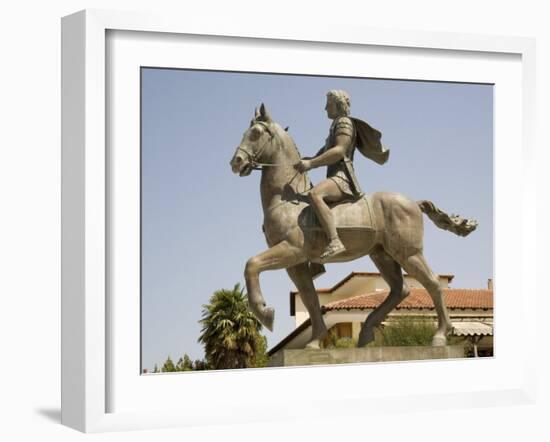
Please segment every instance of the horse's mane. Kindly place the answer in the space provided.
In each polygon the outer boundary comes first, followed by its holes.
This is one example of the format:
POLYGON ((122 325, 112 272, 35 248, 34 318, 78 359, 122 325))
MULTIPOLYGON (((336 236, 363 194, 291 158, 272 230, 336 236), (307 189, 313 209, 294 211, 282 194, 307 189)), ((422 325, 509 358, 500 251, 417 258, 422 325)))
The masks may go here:
POLYGON ((283 143, 286 139, 289 143, 291 147, 292 146, 298 157, 299 158, 301 158, 301 154, 294 140, 290 135, 287 130, 284 130, 278 123, 274 122, 272 122, 273 124, 276 128, 277 136, 282 139, 283 143))
MULTIPOLYGON (((288 129, 283 129, 277 122, 272 122, 274 127, 276 128, 276 135, 280 138, 281 142, 290 147, 294 151, 298 160, 302 158, 299 150, 294 140, 288 132, 288 129)), ((306 171, 302 173, 303 178, 304 190, 308 190, 312 185, 311 179, 306 171)), ((300 174, 300 172, 296 171, 296 175, 300 174)))
MULTIPOLYGON (((266 119, 259 116, 252 120, 252 124, 256 122, 266 125, 267 124, 271 128, 270 130, 278 139, 281 144, 282 145, 289 148, 293 150, 296 155, 296 161, 300 160, 302 157, 300 152, 294 140, 288 132, 288 128, 283 130, 282 126, 275 121, 270 118, 266 119)), ((303 175, 306 188, 310 188, 312 184, 307 172, 304 172, 303 175)), ((297 170, 295 174, 300 174, 297 170)))

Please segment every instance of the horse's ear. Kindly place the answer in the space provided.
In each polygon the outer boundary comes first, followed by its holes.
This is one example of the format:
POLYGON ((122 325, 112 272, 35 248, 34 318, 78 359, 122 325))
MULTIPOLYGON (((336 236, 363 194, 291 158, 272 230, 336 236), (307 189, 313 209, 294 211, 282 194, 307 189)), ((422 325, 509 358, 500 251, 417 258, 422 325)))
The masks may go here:
POLYGON ((267 110, 267 109, 263 102, 260 107, 260 116, 263 121, 268 122, 272 122, 271 117, 267 110))
POLYGON ((256 106, 255 111, 254 119, 257 120, 260 116, 260 112, 256 106))
POLYGON ((289 126, 288 126, 284 129, 286 133, 287 131, 288 133, 289 127, 289 126))

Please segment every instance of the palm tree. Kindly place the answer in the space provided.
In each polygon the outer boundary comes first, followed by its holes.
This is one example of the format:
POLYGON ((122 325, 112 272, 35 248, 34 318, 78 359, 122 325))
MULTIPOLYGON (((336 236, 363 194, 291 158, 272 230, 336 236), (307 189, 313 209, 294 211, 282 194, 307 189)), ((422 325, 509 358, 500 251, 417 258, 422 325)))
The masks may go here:
POLYGON ((248 309, 248 303, 245 295, 239 284, 236 284, 232 291, 223 289, 215 292, 211 298, 209 304, 203 305, 202 318, 199 322, 203 325, 198 341, 204 345, 205 355, 209 368, 216 369, 245 368, 265 365, 265 339, 260 333, 262 327, 259 321, 248 309))

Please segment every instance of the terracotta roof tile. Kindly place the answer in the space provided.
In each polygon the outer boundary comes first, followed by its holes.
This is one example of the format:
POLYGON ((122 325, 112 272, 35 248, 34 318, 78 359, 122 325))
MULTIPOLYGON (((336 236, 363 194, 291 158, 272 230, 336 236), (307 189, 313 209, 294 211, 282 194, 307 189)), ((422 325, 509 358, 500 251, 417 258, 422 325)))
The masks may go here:
MULTIPOLYGON (((455 309, 493 309, 493 290, 485 289, 449 289, 443 289, 446 305, 450 310, 455 309)), ((389 291, 383 291, 371 292, 337 301, 332 302, 322 306, 323 315, 326 311, 338 310, 367 309, 374 309, 388 296, 389 291)), ((425 289, 419 288, 411 288, 410 295, 398 305, 397 309, 419 309, 423 308, 432 309, 434 308, 431 298, 425 289)), ((282 348, 295 337, 311 326, 311 319, 309 318, 299 326, 269 351, 268 355, 272 355, 282 348)), ((462 330, 462 335, 466 334, 463 328, 468 326, 459 323, 457 330, 462 330)), ((492 334, 492 325, 487 325, 491 330, 492 334)), ((473 334, 471 330, 466 333, 473 334)))
MULTIPOLYGON (((443 289, 446 306, 450 309, 493 309, 493 291, 485 289, 443 289)), ((325 311, 334 310, 365 309, 369 309, 377 307, 388 295, 389 291, 378 291, 364 294, 326 304, 323 308, 325 311)), ((402 301, 397 307, 397 309, 410 309, 435 308, 431 298, 426 290, 422 288, 412 288, 409 296, 402 301)))
MULTIPOLYGON (((324 288, 316 289, 317 293, 331 293, 338 289, 353 278, 357 276, 379 277, 382 275, 378 272, 351 272, 347 276, 330 288, 324 288)), ((454 279, 454 275, 450 274, 440 274, 437 276, 448 279, 449 284, 454 279)), ((294 295, 298 294, 298 291, 290 291, 291 295, 294 295)), ((404 276, 409 276, 408 274, 404 274, 404 276)))

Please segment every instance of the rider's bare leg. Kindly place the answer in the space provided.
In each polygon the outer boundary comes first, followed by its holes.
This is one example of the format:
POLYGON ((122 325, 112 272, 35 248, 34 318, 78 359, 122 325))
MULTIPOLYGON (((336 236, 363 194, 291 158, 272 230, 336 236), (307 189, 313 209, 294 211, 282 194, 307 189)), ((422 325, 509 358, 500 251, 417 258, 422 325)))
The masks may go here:
POLYGON ((327 204, 338 202, 346 198, 346 194, 341 191, 334 181, 326 179, 315 186, 309 193, 310 202, 329 240, 329 244, 321 256, 322 260, 338 254, 345 251, 345 246, 340 241, 331 211, 327 204))

